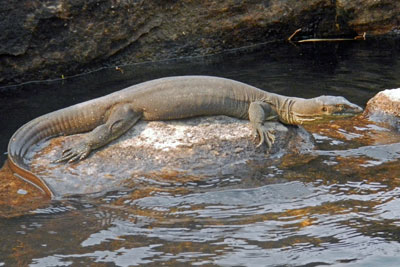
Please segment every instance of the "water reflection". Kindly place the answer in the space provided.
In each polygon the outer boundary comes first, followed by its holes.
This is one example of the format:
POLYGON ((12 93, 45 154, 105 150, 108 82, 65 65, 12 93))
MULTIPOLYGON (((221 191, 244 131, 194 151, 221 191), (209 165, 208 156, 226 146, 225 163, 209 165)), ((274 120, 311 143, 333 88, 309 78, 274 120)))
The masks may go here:
MULTIPOLYGON (((154 262, 174 264, 185 263, 228 265, 235 264, 243 266, 265 266, 266 261, 269 264, 293 264, 300 265, 320 263, 328 264, 350 262, 370 256, 383 258, 399 249, 396 220, 399 214, 394 207, 398 204, 399 188, 391 188, 378 182, 349 182, 342 184, 321 179, 311 183, 295 181, 246 189, 222 189, 212 192, 196 192, 176 196, 167 193, 131 200, 129 194, 116 198, 110 204, 108 195, 99 200, 95 209, 86 209, 74 214, 74 223, 82 227, 86 224, 90 230, 80 231, 78 226, 72 227, 69 234, 63 234, 65 239, 59 241, 68 248, 62 253, 45 253, 49 256, 33 258, 33 266, 41 266, 68 265, 74 263, 87 264, 91 262, 106 263, 113 263, 119 266, 131 266, 154 262), (72 237, 78 242, 73 250, 67 237, 72 237)), ((47 231, 47 235, 60 235, 60 222, 65 228, 66 222, 60 220, 56 223, 43 224, 35 222, 24 228, 24 235, 28 232, 47 231)))
MULTIPOLYGON (((298 155, 286 158, 282 164, 261 168, 260 173, 239 178, 217 177, 203 181, 180 180, 173 177, 143 178, 133 181, 133 190, 111 192, 96 196, 77 196, 51 203, 33 211, 32 215, 0 220, 1 247, 0 252, 0 266, 128 266, 151 265, 260 266, 277 265, 312 266, 328 264, 341 265, 395 265, 399 262, 400 238, 399 233, 400 201, 399 134, 390 128, 359 119, 337 121, 306 128, 315 136, 318 148, 312 155, 298 155)), ((109 85, 108 91, 127 84, 166 75, 188 73, 188 66, 196 66, 198 74, 211 74, 234 78, 287 95, 310 96, 329 93, 343 95, 360 105, 382 88, 398 87, 398 43, 380 48, 359 43, 354 44, 331 44, 313 52, 313 47, 265 48, 246 55, 238 53, 216 59, 210 58, 192 62, 177 62, 126 68, 123 77, 106 73, 104 79, 96 75, 65 83, 57 95, 69 96, 70 100, 48 100, 50 107, 30 107, 29 111, 18 111, 10 123, 2 121, 1 129, 11 128, 4 136, 8 135, 25 120, 74 101, 82 101, 88 94, 80 89, 85 85, 91 93, 105 94, 104 85, 109 85), (108 83, 95 83, 96 79, 103 80, 108 78, 108 83)), ((42 98, 55 99, 49 92, 52 85, 44 85, 43 93, 33 100, 24 102, 26 96, 18 95, 17 102, 0 107, 8 114, 29 102, 39 103, 42 98)))

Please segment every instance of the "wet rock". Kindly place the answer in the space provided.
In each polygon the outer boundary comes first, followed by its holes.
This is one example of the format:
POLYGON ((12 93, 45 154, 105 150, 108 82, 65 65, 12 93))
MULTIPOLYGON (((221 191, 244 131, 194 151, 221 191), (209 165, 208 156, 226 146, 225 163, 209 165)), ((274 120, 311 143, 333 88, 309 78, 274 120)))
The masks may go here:
POLYGON ((400 88, 396 89, 386 90, 380 92, 368 101, 365 111, 365 115, 369 117, 371 120, 379 122, 385 122, 398 129, 400 129, 400 88))
POLYGON ((14 1, 0 0, 0 77, 0 84, 10 84, 25 81, 59 77, 80 73, 108 65, 118 65, 145 61, 207 54, 263 42, 286 40, 296 29, 301 28, 304 36, 322 37, 343 34, 350 34, 366 32, 382 34, 399 29, 400 1, 378 0, 320 0, 300 1, 296 0, 240 1, 233 0, 215 1, 163 1, 149 0, 145 1, 73 0, 55 0, 51 1, 29 0, 14 1))
POLYGON ((228 178, 237 179, 254 175, 271 165, 281 162, 282 156, 291 153, 301 153, 311 150, 314 146, 312 136, 301 127, 293 126, 284 126, 280 123, 274 122, 267 123, 276 131, 276 141, 268 153, 266 147, 256 148, 256 143, 252 138, 252 132, 248 122, 224 116, 194 118, 187 120, 141 122, 123 136, 107 146, 92 153, 90 157, 80 162, 71 164, 56 164, 50 163, 61 155, 63 145, 67 145, 77 141, 82 135, 59 137, 43 143, 40 150, 32 159, 32 170, 45 180, 50 186, 56 195, 85 194, 106 191, 124 187, 133 188, 140 179, 149 179, 159 183, 178 183, 202 181, 215 178, 219 179, 228 178))
POLYGON ((49 205, 50 199, 47 195, 38 188, 31 184, 24 181, 16 176, 10 168, 7 161, 6 161, 0 170, 0 218, 8 218, 21 216, 30 213, 35 210, 43 208, 49 205))

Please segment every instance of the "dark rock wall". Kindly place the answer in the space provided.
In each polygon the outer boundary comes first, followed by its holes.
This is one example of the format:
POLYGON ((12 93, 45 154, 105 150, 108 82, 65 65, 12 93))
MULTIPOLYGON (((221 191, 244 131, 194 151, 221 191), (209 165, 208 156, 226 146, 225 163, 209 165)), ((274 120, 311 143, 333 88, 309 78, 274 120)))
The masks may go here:
POLYGON ((351 35, 365 31, 375 34, 395 32, 399 27, 400 2, 387 0, 310 0, 306 1, 290 0, 249 0, 245 1, 231 0, 220 1, 200 0, 60 0, 22 0, 16 1, 0 0, 0 85, 17 83, 22 81, 55 78, 82 72, 105 65, 116 65, 151 60, 207 54, 227 49, 240 47, 257 43, 285 40, 296 28, 302 28, 302 36, 320 37, 347 34, 351 35))
POLYGON ((381 34, 392 33, 399 34, 400 26, 400 1, 386 0, 336 0, 337 13, 344 19, 350 28, 359 33, 366 32, 369 34, 377 35, 381 34))

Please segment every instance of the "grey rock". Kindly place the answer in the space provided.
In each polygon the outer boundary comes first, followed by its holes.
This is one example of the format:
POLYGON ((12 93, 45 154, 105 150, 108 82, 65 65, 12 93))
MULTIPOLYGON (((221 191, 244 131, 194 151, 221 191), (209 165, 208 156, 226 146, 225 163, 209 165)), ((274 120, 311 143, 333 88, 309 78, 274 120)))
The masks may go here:
POLYGON ((368 102, 365 110, 365 114, 370 119, 376 122, 384 122, 397 129, 400 130, 400 88, 398 89, 390 89, 382 91, 377 94, 372 98, 368 102))
POLYGON ((87 194, 123 188, 132 188, 141 179, 147 179, 163 183, 178 183, 202 181, 209 179, 237 179, 257 175, 269 166, 279 164, 282 160, 284 155, 304 153, 313 149, 314 145, 312 136, 301 127, 293 126, 285 126, 277 122, 268 122, 269 126, 275 131, 276 140, 269 152, 265 146, 256 148, 256 143, 252 138, 252 131, 248 122, 224 116, 215 117, 204 117, 175 121, 165 121, 139 122, 136 126, 123 136, 105 147, 93 152, 90 157, 77 163, 67 164, 56 164, 50 163, 61 155, 62 145, 77 141, 81 135, 59 137, 43 143, 38 147, 39 151, 32 153, 32 170, 45 180, 53 190, 56 195, 87 194))

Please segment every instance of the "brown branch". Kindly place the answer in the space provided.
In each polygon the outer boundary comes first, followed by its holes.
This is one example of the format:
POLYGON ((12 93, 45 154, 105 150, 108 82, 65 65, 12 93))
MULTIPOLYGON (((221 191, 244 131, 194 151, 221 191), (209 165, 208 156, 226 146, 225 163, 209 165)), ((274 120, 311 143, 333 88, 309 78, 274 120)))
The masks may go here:
POLYGON ((291 40, 296 34, 302 30, 300 27, 299 29, 298 29, 294 32, 292 34, 287 40, 290 41, 291 41, 291 40))
POLYGON ((329 42, 346 41, 362 40, 366 40, 366 32, 365 32, 361 35, 359 35, 353 38, 325 38, 318 39, 320 38, 312 39, 307 39, 298 41, 298 43, 315 42, 329 42))
POLYGON ((361 35, 357 35, 359 36, 354 37, 354 40, 366 40, 366 32, 365 32, 361 35))
POLYGON ((298 43, 315 42, 328 42, 345 41, 353 41, 356 39, 350 38, 329 38, 325 39, 307 39, 298 41, 298 43))

